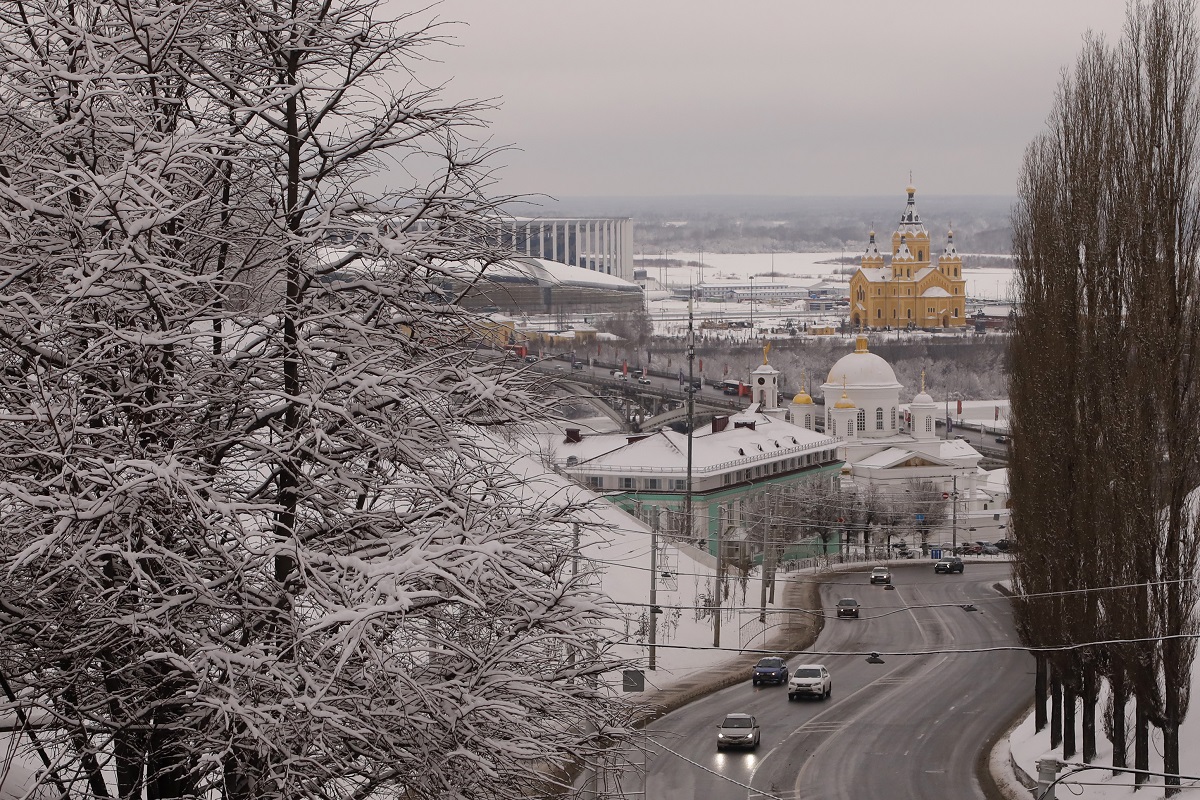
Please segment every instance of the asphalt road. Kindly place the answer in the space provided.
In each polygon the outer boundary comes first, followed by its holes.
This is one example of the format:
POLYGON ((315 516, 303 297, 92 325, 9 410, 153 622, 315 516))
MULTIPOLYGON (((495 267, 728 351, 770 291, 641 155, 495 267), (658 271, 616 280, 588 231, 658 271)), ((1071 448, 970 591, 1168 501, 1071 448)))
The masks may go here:
POLYGON ((1031 700, 1033 658, 1022 651, 975 653, 947 652, 1017 644, 1008 603, 992 586, 1007 577, 1008 563, 969 563, 963 575, 935 575, 929 561, 893 564, 893 592, 867 583, 868 570, 844 573, 822 589, 822 605, 830 611, 840 597, 856 597, 863 606, 861 619, 829 619, 811 652, 788 659, 792 669, 800 663, 824 663, 833 675, 832 699, 788 701, 784 686, 753 687, 750 680, 695 702, 656 721, 649 730, 648 782, 645 797, 655 800, 777 797, 869 800, 920 797, 986 798, 975 776, 975 762, 991 737, 1031 700), (761 746, 754 752, 716 752, 716 725, 729 711, 755 714, 761 724, 761 746), (886 663, 870 664, 862 653, 880 651, 886 663), (964 611, 966 602, 979 610, 964 611))

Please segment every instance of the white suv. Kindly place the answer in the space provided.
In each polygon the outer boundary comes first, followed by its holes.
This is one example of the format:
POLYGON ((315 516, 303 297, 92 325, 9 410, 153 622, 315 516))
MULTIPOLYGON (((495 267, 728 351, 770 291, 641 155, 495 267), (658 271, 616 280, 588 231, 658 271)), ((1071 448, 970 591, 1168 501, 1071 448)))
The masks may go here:
POLYGON ((795 669, 788 685, 788 699, 791 701, 803 696, 810 697, 817 697, 823 700, 829 698, 832 692, 831 677, 827 668, 820 664, 802 664, 795 669))

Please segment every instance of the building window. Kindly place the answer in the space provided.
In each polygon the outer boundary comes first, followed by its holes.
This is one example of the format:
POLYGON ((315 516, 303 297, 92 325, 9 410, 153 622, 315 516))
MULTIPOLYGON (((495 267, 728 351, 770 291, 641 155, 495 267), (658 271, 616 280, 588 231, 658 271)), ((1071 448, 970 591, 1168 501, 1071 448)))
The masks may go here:
POLYGON ((722 482, 725 487, 731 485, 733 478, 733 473, 727 473, 723 475, 723 480, 722 482))
POLYGON ((907 317, 910 321, 912 318, 912 310, 911 308, 907 310, 907 317))
POLYGON ((877 309, 877 319, 881 319, 882 317, 882 309, 877 309))
POLYGON ((893 406, 890 411, 890 429, 895 430, 897 426, 897 409, 893 406))
POLYGON ((918 261, 922 260, 923 256, 923 250, 918 249, 917 258, 918 261))
POLYGON ((811 414, 806 414, 804 417, 804 427, 807 429, 811 429, 812 425, 812 419, 811 414))
POLYGON ((831 420, 831 435, 835 437, 837 436, 837 429, 836 420, 831 420))
POLYGON ((630 490, 635 489, 635 479, 631 477, 620 477, 620 488, 623 489, 630 490))
POLYGON ((866 418, 864 409, 859 409, 857 413, 857 430, 861 432, 865 430, 866 418))
POLYGON ((651 490, 658 490, 660 487, 660 483, 659 479, 655 478, 650 478, 646 480, 646 489, 651 490))
POLYGON ((876 413, 876 430, 884 431, 884 416, 882 408, 877 408, 876 413))
POLYGON ((925 432, 932 432, 932 416, 927 416, 925 422, 925 432))
POLYGON ((687 487, 687 483, 686 479, 675 479, 673 482, 673 489, 676 491, 686 491, 687 487))
POLYGON ((603 489, 603 479, 599 476, 587 476, 586 483, 589 489, 598 490, 603 489))
POLYGON ((959 310, 957 306, 952 309, 952 316, 956 319, 959 315, 959 310))

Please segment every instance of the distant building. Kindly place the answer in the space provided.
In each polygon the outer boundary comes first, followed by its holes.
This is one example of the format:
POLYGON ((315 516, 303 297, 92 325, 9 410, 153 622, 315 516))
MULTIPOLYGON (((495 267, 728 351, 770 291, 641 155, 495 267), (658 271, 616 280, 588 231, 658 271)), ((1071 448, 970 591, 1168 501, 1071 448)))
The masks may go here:
MULTIPOLYGON (((918 483, 931 486, 949 499, 950 508, 938 531, 947 535, 956 519, 959 539, 1002 538, 1008 521, 1007 499, 1006 476, 998 477, 979 467, 983 455, 966 441, 958 438, 939 438, 937 424, 944 411, 922 387, 906 410, 898 399, 902 387, 888 361, 869 351, 866 335, 858 336, 855 350, 839 359, 831 368, 822 389, 825 397, 824 432, 839 442, 839 453, 845 464, 845 477, 860 489, 871 488, 899 497, 918 483)), ((819 411, 803 387, 788 408, 789 419, 805 428, 813 427, 819 411)))
POLYGON ((545 315, 629 312, 645 308, 643 288, 617 277, 543 259, 529 258, 515 258, 487 266, 484 270, 472 264, 446 265, 441 283, 443 292, 449 297, 461 297, 461 305, 472 309, 511 314, 545 315))
POLYGON ((952 230, 947 233, 947 243, 936 263, 932 262, 930 238, 915 206, 915 188, 910 185, 907 189, 907 204, 892 238, 891 262, 888 267, 875 241, 875 231, 870 231, 868 248, 862 258, 860 267, 850 279, 850 319, 852 327, 877 329, 894 328, 961 327, 967 323, 965 308, 966 281, 962 274, 962 260, 955 247, 952 230))
POLYGON ((498 223, 501 246, 510 248, 518 255, 564 263, 592 271, 615 276, 627 281, 633 281, 633 224, 630 218, 517 218, 498 223))
POLYGON ((730 416, 720 416, 694 432, 692 446, 692 522, 689 527, 683 519, 688 493, 687 435, 667 428, 647 434, 601 434, 582 436, 578 429, 567 429, 565 439, 553 444, 554 463, 577 482, 597 492, 649 524, 660 524, 676 535, 707 540, 709 552, 715 553, 718 535, 727 542, 745 539, 748 531, 755 528, 759 513, 753 510, 756 502, 776 487, 794 486, 823 474, 833 481, 841 466, 834 439, 790 424, 752 405, 744 411, 730 416))

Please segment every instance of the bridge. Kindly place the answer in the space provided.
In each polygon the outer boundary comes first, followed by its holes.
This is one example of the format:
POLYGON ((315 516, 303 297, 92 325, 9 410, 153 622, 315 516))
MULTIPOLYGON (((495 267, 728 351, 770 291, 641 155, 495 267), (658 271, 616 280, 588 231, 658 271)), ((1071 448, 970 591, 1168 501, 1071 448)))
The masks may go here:
MULTIPOLYGON (((688 393, 658 384, 644 384, 572 370, 567 374, 547 372, 555 382, 575 396, 583 396, 600 401, 608 410, 608 416, 631 431, 654 430, 686 419, 688 393), (586 387, 592 390, 592 394, 584 395, 572 387, 586 387)), ((715 395, 715 390, 696 390, 693 399, 695 420, 707 420, 717 415, 735 413, 748 405, 746 398, 715 395)))

